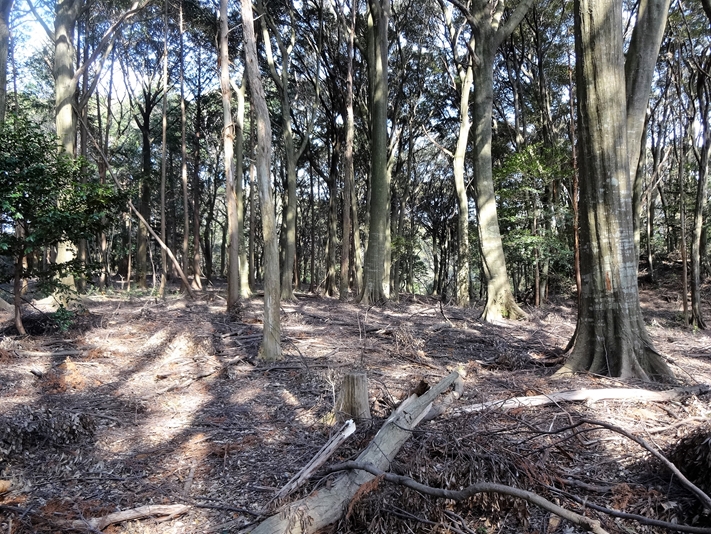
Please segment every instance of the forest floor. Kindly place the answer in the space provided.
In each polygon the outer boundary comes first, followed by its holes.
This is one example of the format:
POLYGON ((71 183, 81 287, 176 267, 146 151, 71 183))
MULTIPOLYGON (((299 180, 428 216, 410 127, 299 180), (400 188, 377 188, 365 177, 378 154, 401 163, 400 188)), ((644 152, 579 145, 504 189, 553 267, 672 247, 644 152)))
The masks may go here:
MULTIPOLYGON (((63 333, 40 315, 29 315, 30 336, 12 336, 12 319, 5 315, 5 334, 0 342, 0 534, 98 531, 79 525, 85 520, 147 505, 187 504, 187 511, 177 517, 137 519, 110 525, 103 532, 132 534, 236 532, 260 520, 259 510, 278 510, 271 497, 317 453, 339 426, 329 423, 343 373, 360 368, 368 371, 373 424, 362 426, 339 448, 329 464, 353 459, 365 448, 395 405, 423 379, 432 385, 459 365, 466 371, 464 394, 447 414, 420 425, 400 451, 391 469, 432 486, 459 489, 477 481, 498 482, 533 491, 571 510, 600 519, 607 532, 662 532, 666 529, 593 511, 591 504, 662 521, 711 526, 696 500, 657 458, 625 436, 590 423, 570 428, 583 419, 602 421, 636 435, 678 463, 702 462, 686 472, 707 492, 711 487, 711 450, 706 442, 711 396, 702 394, 664 403, 641 402, 636 398, 475 412, 462 409, 482 402, 580 389, 629 388, 664 390, 673 385, 633 383, 585 375, 552 381, 575 327, 576 313, 571 299, 550 302, 540 309, 528 309, 530 320, 490 325, 477 321, 479 310, 443 306, 434 298, 408 295, 381 308, 299 293, 297 302, 282 304, 284 361, 267 365, 256 358, 261 332, 261 298, 246 300, 235 317, 225 313, 224 291, 210 287, 192 301, 175 292, 164 300, 117 291, 83 298, 83 310, 63 333), (705 437, 681 450, 676 446, 682 438, 699 434, 705 437)), ((359 495, 333 532, 573 533, 579 529, 532 505, 496 494, 481 494, 462 503, 434 498, 382 482, 359 495)), ((642 286, 643 308, 650 335, 675 372, 680 386, 711 384, 711 338, 707 332, 683 328, 678 273, 667 269, 655 287, 642 286)), ((336 477, 317 472, 308 484, 285 500, 295 500, 336 477)))

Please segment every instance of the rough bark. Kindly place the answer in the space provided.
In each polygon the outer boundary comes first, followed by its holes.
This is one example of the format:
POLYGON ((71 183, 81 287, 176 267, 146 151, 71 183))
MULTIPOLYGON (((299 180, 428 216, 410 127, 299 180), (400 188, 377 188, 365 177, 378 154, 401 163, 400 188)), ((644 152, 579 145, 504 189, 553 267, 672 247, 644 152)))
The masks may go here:
POLYGON ((270 179, 271 141, 272 136, 270 120, 264 91, 257 61, 257 53, 251 0, 244 0, 242 4, 242 10, 246 65, 253 105, 255 110, 257 139, 256 164, 262 219, 262 227, 264 243, 264 313, 263 340, 260 350, 260 357, 268 361, 281 359, 280 298, 279 261, 274 207, 270 179))
POLYGON ((369 420, 371 419, 368 390, 368 378, 366 372, 354 372, 345 375, 343 379, 340 395, 337 405, 337 414, 343 419, 352 419, 356 421, 369 420))
POLYGON ((663 380, 673 376, 665 361, 654 349, 642 319, 637 283, 637 267, 632 218, 632 200, 627 143, 624 67, 622 40, 622 0, 577 0, 575 6, 576 71, 578 92, 578 115, 580 159, 580 229, 582 286, 577 325, 569 358, 559 374, 581 371, 620 377, 627 379, 663 380))
POLYGON ((385 268, 385 249, 389 216, 388 202, 389 186, 387 167, 387 149, 388 145, 387 124, 388 75, 387 67, 388 51, 387 33, 389 16, 389 0, 370 0, 370 8, 372 16, 373 47, 372 62, 369 67, 372 91, 371 130, 372 142, 370 175, 371 180, 370 189, 371 197, 369 211, 369 232, 363 274, 363 281, 359 301, 364 304, 380 303, 386 300, 383 284, 385 268))

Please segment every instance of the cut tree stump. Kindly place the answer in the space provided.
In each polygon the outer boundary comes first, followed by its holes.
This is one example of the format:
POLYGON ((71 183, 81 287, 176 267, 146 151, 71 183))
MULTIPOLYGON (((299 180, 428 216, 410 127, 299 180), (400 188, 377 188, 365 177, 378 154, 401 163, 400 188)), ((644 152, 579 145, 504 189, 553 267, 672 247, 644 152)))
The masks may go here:
POLYGON ((336 407, 336 416, 341 420, 346 420, 351 419, 357 422, 367 421, 371 420, 368 389, 368 380, 366 372, 353 372, 345 375, 343 379, 342 387, 336 407))
MULTIPOLYGON (((354 470, 339 476, 330 486, 321 488, 307 497, 286 506, 251 530, 246 530, 252 534, 312 534, 327 526, 336 522, 342 517, 352 500, 364 484, 374 481, 375 476, 363 470, 354 470)), ((357 462, 372 465, 382 470, 388 470, 392 461, 422 419, 429 414, 434 402, 461 376, 455 370, 421 396, 412 395, 403 402, 384 424, 368 446, 358 457, 357 462)))

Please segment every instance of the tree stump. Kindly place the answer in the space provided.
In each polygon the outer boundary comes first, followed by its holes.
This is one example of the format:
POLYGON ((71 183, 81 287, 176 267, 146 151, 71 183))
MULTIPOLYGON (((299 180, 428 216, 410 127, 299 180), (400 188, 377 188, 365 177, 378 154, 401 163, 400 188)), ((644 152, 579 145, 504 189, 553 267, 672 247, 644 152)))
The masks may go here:
POLYGON ((357 422, 371 419, 368 390, 368 381, 366 372, 353 372, 344 376, 342 386, 336 408, 337 416, 341 420, 352 419, 357 422))

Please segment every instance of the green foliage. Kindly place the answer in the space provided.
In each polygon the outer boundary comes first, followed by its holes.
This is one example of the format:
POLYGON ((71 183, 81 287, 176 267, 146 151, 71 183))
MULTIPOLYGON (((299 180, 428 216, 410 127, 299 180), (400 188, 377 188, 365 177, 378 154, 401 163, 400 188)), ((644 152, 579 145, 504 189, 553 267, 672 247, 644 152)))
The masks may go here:
MULTIPOLYGON (((123 208, 125 199, 111 187, 92 181, 79 182, 81 169, 87 167, 86 162, 75 160, 60 151, 55 137, 22 117, 10 117, 5 125, 0 126, 0 253, 12 257, 16 265, 25 257, 34 255, 38 258, 50 247, 91 237, 106 228, 115 214, 123 208)), ((54 276, 70 273, 83 274, 78 262, 56 265, 46 265, 41 261, 33 261, 20 273, 23 278, 37 277, 47 292, 55 287, 54 276)), ((6 275, 2 281, 7 282, 10 276, 6 275)))
POLYGON ((64 307, 64 305, 60 305, 58 309, 54 313, 50 314, 51 319, 57 326, 62 333, 67 332, 72 324, 75 316, 74 312, 64 307))

